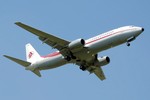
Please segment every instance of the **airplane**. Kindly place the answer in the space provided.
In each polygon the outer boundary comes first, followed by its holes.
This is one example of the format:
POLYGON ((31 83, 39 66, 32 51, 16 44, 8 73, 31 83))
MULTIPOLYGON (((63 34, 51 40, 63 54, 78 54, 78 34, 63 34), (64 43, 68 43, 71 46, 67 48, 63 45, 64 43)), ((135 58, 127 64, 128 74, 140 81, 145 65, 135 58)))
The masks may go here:
POLYGON ((144 28, 136 26, 131 26, 133 25, 121 27, 101 34, 86 40, 80 38, 73 41, 68 41, 55 36, 39 30, 27 25, 20 22, 16 22, 15 24, 24 29, 32 33, 37 36, 43 42, 41 43, 45 43, 53 48, 59 50, 55 52, 47 55, 48 56, 40 56, 36 50, 34 49, 30 43, 26 44, 26 57, 27 61, 21 60, 20 59, 5 55, 3 56, 25 67, 25 69, 31 71, 37 75, 37 76, 41 77, 40 71, 43 70, 51 69, 59 67, 63 65, 72 63, 78 65, 81 70, 86 71, 90 71, 88 72, 93 73, 101 80, 107 79, 106 78, 102 69, 102 66, 104 66, 110 63, 110 59, 108 56, 98 57, 98 53, 116 46, 126 43, 127 46, 130 46, 130 42, 136 39, 144 30, 144 28))

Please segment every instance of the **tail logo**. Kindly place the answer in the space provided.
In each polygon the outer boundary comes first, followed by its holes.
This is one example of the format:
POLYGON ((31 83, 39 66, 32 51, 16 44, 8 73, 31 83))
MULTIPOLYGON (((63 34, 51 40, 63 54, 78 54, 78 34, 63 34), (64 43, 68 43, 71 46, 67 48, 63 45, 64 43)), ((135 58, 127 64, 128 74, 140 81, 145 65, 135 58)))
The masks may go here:
POLYGON ((33 56, 34 52, 32 51, 31 53, 30 51, 28 57, 29 59, 33 56))

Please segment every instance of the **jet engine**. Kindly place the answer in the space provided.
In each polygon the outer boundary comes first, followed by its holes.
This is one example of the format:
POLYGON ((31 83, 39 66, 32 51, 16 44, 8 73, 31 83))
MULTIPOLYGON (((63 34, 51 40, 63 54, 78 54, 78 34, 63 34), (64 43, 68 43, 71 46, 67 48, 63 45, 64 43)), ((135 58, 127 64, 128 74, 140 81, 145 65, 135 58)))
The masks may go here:
POLYGON ((84 47, 85 44, 85 40, 83 39, 79 39, 72 41, 68 46, 71 51, 75 51, 79 50, 84 47))
POLYGON ((110 58, 108 56, 104 56, 99 58, 98 57, 98 62, 100 66, 102 66, 106 65, 110 63, 110 58))

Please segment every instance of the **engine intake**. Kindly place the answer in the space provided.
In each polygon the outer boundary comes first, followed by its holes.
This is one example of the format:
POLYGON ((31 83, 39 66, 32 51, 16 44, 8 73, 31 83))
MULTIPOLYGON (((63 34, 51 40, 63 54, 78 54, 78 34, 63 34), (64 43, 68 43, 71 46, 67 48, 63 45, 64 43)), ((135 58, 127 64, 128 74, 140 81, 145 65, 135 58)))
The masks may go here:
POLYGON ((110 63, 110 58, 108 56, 104 56, 100 58, 98 58, 98 61, 100 66, 104 66, 110 63))

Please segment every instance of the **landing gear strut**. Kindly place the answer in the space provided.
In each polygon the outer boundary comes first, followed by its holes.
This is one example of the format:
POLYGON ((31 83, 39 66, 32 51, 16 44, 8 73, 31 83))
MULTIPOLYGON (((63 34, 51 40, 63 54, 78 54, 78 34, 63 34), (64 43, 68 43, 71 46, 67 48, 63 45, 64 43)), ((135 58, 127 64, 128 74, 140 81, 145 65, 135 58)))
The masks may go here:
POLYGON ((133 36, 128 39, 126 44, 128 45, 126 46, 130 46, 130 42, 136 39, 136 38, 137 37, 133 36))

